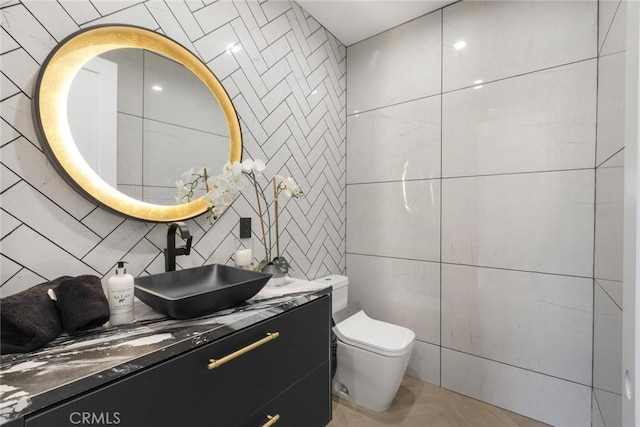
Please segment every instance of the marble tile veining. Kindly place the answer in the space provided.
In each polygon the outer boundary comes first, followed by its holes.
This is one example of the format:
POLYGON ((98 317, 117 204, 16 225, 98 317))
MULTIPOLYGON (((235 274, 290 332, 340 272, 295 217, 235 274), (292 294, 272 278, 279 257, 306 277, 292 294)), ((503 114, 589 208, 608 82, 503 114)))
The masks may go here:
POLYGON ((329 292, 329 288, 317 283, 291 279, 287 284, 277 287, 266 287, 253 298, 238 306, 195 319, 182 320, 168 319, 136 299, 136 321, 129 325, 117 327, 102 327, 70 336, 65 334, 59 337, 40 350, 31 353, 6 355, 0 358, 0 423, 6 422, 137 371, 143 368, 217 339, 315 299, 329 292))

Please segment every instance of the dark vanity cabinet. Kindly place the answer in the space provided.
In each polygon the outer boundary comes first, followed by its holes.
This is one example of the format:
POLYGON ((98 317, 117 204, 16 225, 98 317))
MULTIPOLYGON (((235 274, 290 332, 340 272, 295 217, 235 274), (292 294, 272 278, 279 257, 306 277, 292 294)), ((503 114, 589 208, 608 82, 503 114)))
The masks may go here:
POLYGON ((327 426, 331 417, 330 365, 329 361, 331 305, 330 294, 317 299, 177 356, 28 417, 24 420, 27 427, 40 427, 84 425, 112 425, 137 427, 156 426, 221 426, 327 426), (227 362, 210 370, 211 359, 227 362))

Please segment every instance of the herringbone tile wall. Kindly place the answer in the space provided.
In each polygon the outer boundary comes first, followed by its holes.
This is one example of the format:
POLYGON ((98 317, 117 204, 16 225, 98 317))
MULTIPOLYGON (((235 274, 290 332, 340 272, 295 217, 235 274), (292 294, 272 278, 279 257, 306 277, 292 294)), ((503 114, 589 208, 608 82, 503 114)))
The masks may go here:
MULTIPOLYGON (((224 84, 241 118, 244 143, 244 158, 261 158, 267 162, 266 178, 274 174, 293 175, 307 194, 305 198, 291 201, 280 210, 281 247, 293 266, 292 276, 311 279, 331 273, 345 272, 345 238, 346 48, 294 2, 284 1, 167 0, 131 1, 97 0, 22 1, 2 0, 1 64, 2 80, 0 99, 1 125, 1 294, 5 296, 61 275, 93 274, 108 277, 118 259, 127 259, 130 273, 140 275, 162 272, 167 225, 126 219, 103 210, 76 194, 57 174, 45 157, 35 134, 31 114, 32 87, 41 63, 60 40, 82 27, 108 23, 133 24, 161 32, 186 46, 203 60, 224 84), (228 52, 229 45, 242 47, 228 52)), ((193 254, 178 259, 181 268, 215 262, 227 263, 235 247, 239 216, 252 216, 255 238, 260 235, 252 186, 247 189, 212 227, 203 216, 187 222, 194 237, 193 254)), ((262 254, 258 240, 254 241, 259 258, 262 254)))

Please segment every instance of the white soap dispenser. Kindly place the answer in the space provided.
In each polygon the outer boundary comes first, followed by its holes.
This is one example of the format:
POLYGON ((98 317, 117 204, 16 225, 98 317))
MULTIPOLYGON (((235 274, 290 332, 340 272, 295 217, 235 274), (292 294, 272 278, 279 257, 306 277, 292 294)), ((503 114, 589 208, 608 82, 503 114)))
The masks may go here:
POLYGON ((108 301, 110 312, 110 318, 109 322, 111 326, 131 323, 134 319, 134 279, 132 275, 126 273, 126 268, 124 267, 125 261, 118 261, 115 275, 111 276, 108 281, 108 301))

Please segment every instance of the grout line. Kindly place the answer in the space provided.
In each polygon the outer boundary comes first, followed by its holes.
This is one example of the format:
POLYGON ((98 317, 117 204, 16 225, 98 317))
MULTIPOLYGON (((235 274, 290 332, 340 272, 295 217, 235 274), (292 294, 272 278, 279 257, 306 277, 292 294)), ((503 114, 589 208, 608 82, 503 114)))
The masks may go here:
MULTIPOLYGON (((613 154, 596 166, 596 169, 603 168, 622 167, 624 167, 624 165, 618 166, 604 166, 607 162, 623 151, 625 147, 624 146, 621 148, 613 154)), ((597 142, 597 137, 596 139, 596 144, 597 142)), ((596 125, 597 127, 597 122, 596 125)))
POLYGON ((529 372, 563 381, 564 381, 582 386, 592 389, 591 386, 577 381, 564 378, 523 367, 501 361, 483 356, 452 348, 443 345, 442 348, 447 350, 452 351, 473 357, 489 361, 514 368, 529 372))
MULTIPOLYGON (((622 308, 618 304, 611 296, 602 285, 600 282, 601 279, 594 278, 594 282, 598 284, 598 286, 605 294, 621 311, 622 313, 622 308)), ((593 295, 594 301, 594 319, 595 317, 595 290, 594 293, 594 297, 593 295)), ((622 284, 623 283, 619 281, 615 281, 617 282, 622 284)), ((594 332, 595 330, 595 321, 594 323, 594 332)), ((595 346, 595 341, 594 344, 595 346)))

